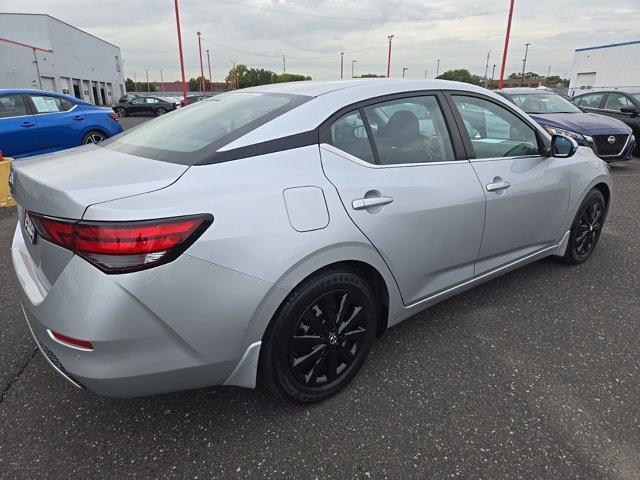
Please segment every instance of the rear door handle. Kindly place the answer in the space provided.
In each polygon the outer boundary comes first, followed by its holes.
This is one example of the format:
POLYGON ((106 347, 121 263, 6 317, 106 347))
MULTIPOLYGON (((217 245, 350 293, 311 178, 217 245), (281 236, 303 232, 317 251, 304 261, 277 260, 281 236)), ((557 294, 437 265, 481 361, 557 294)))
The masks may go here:
POLYGON ((73 117, 73 119, 79 121, 84 120, 84 116, 80 115, 77 115, 73 117))
POLYGON ((378 197, 362 198, 353 200, 352 205, 353 210, 360 210, 378 206, 383 206, 389 204, 393 202, 393 197, 380 196, 382 197, 378 197))
POLYGON ((487 191, 495 191, 508 189, 511 185, 509 182, 503 181, 498 181, 500 182, 491 183, 486 186, 487 191))
POLYGON ((21 128, 22 127, 28 128, 26 127, 31 127, 35 126, 35 123, 26 121, 21 124, 21 128))

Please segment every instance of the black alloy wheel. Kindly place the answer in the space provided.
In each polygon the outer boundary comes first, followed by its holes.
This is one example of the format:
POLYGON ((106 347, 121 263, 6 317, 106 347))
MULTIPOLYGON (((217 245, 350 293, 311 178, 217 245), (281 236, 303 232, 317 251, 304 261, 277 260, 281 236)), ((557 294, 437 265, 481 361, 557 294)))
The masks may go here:
POLYGON ((360 304, 353 293, 345 290, 336 290, 324 294, 311 304, 299 319, 290 340, 288 354, 289 366, 293 375, 301 384, 309 386, 318 386, 332 383, 345 373, 355 360, 365 340, 367 331, 366 307, 360 304))
POLYGON ((159 108, 156 112, 157 116, 160 116, 165 114, 166 112, 167 111, 163 108, 159 108))
POLYGON ((261 379, 267 388, 281 399, 298 403, 311 403, 323 400, 334 394, 348 383, 356 374, 364 362, 371 348, 377 325, 379 308, 371 288, 359 272, 346 268, 322 271, 312 276, 296 288, 285 301, 272 321, 265 334, 261 351, 260 366, 261 379))
POLYGON ((601 234, 606 216, 606 206, 604 198, 601 192, 597 190, 592 190, 583 201, 576 216, 572 227, 568 246, 564 258, 568 263, 575 264, 581 263, 587 260, 593 252, 597 244, 601 234))
POLYGON ((116 110, 116 114, 120 117, 125 117, 127 113, 125 109, 123 108, 117 108, 116 110))

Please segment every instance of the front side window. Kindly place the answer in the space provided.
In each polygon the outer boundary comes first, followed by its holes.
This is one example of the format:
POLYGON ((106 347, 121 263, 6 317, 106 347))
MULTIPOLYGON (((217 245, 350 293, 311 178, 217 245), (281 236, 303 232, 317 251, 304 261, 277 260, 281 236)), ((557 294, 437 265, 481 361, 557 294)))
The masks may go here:
POLYGON ((66 110, 62 103, 62 100, 58 97, 35 95, 29 95, 35 107, 36 113, 49 113, 62 112, 66 110))
POLYGON ((476 158, 493 158, 538 155, 539 151, 537 136, 534 129, 516 115, 505 108, 487 100, 473 97, 454 95, 453 100, 463 120, 465 128, 476 158))
POLYGON ((18 95, 6 95, 0 96, 0 118, 5 118, 21 116, 27 115, 27 109, 22 95, 16 94, 18 95))
POLYGON ((370 125, 373 137, 379 156, 380 163, 386 165, 448 161, 455 159, 451 142, 445 120, 435 96, 423 96, 394 100, 369 106, 364 108, 365 115, 370 125))
POLYGON ((331 144, 336 147, 358 158, 370 163, 375 163, 375 159, 365 125, 359 111, 354 111, 342 116, 331 125, 331 144))
POLYGON ((634 106, 630 99, 626 95, 618 93, 609 93, 605 105, 604 109, 619 111, 622 107, 634 106))
MULTIPOLYGON (((220 148, 243 135, 307 101, 311 98, 306 96, 268 93, 233 92, 219 95, 205 101, 198 102, 189 108, 179 109, 166 116, 158 118, 118 135, 113 141, 99 144, 105 148, 109 148, 144 157, 191 165, 204 161, 220 148)), ((145 98, 137 98, 134 103, 144 102, 145 98)))

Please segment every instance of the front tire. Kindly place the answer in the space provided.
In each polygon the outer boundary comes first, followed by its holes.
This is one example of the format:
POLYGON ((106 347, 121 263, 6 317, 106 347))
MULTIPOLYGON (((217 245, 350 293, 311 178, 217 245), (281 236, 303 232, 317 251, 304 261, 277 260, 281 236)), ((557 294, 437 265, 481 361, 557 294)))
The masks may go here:
POLYGON ((126 117, 127 113, 126 109, 122 108, 117 108, 116 110, 116 114, 120 117, 126 117))
POLYGON ((156 115, 159 116, 164 115, 166 112, 167 111, 163 108, 159 108, 156 112, 156 115))
POLYGON ((275 316, 265 334, 261 356, 261 378, 266 387, 280 399, 301 404, 308 404, 321 401, 333 395, 349 383, 364 363, 370 351, 375 335, 379 311, 372 289, 358 272, 347 268, 340 268, 317 273, 296 288, 285 301, 275 316))
POLYGON ((579 208, 571 228, 569 242, 563 259, 566 263, 575 265, 582 263, 588 260, 594 251, 601 234, 606 216, 607 206, 603 195, 598 189, 593 189, 587 195, 581 204, 579 208))

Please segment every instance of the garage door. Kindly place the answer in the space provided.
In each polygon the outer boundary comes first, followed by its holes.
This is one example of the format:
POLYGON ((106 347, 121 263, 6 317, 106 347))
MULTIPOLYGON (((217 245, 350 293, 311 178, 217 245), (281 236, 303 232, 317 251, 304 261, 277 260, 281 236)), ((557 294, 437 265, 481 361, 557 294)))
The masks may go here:
POLYGON ((48 77, 42 76, 41 79, 42 89, 44 90, 51 91, 55 91, 54 81, 54 77, 48 77))
POLYGON ((586 88, 595 86, 596 76, 596 72, 591 72, 587 73, 577 73, 576 84, 576 88, 586 88))

